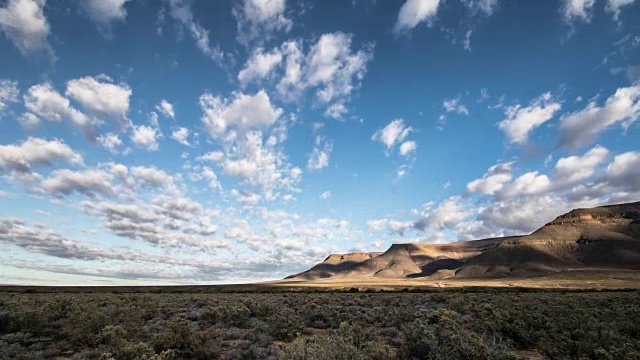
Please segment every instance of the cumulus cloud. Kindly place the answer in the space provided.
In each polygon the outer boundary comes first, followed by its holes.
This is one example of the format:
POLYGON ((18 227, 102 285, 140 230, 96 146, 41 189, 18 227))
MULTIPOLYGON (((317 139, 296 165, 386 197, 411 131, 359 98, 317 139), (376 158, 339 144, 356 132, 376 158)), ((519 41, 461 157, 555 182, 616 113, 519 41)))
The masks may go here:
POLYGON ((396 144, 402 142, 409 134, 413 130, 410 126, 406 126, 403 119, 397 119, 392 121, 388 124, 382 129, 373 134, 371 138, 372 140, 381 142, 385 145, 387 149, 391 149, 396 144))
POLYGON ((40 123, 40 119, 35 115, 27 112, 27 113, 22 114, 18 119, 18 121, 23 128, 28 131, 34 131, 38 127, 40 123))
POLYGON ((469 115, 469 113, 468 109, 465 105, 461 103, 461 99, 462 98, 458 97, 456 98, 448 99, 443 101, 443 105, 444 109, 448 112, 454 112, 463 115, 469 115))
POLYGON ((404 141, 400 146, 399 151, 402 156, 407 156, 412 153, 416 152, 417 145, 415 141, 404 141))
POLYGON ((237 200, 240 203, 244 206, 255 206, 259 204, 261 200, 261 196, 258 194, 246 191, 240 191, 233 189, 231 193, 237 200))
POLYGON ((120 119, 124 121, 128 112, 130 104, 130 99, 132 92, 128 85, 124 84, 115 84, 112 79, 105 75, 100 75, 96 77, 88 76, 68 81, 65 95, 70 97, 79 103, 86 111, 99 115, 105 115, 120 119))
POLYGON ((160 136, 160 133, 158 129, 148 126, 142 125, 134 126, 131 137, 131 141, 137 146, 148 151, 156 151, 159 149, 159 145, 158 140, 160 136))
POLYGON ((83 160, 81 155, 72 150, 67 144, 57 139, 49 141, 39 138, 30 137, 20 144, 4 145, 0 145, 0 169, 13 170, 20 172, 30 172, 35 166, 51 166, 53 162, 59 161, 74 164, 82 164, 83 160))
POLYGON ((273 192, 279 188, 283 188, 295 186, 299 180, 299 172, 288 172, 289 165, 285 163, 285 157, 281 150, 277 149, 275 144, 267 142, 265 144, 262 139, 262 133, 258 131, 254 131, 248 133, 235 144, 236 148, 232 149, 227 148, 225 158, 220 164, 225 174, 242 178, 250 185, 261 189, 266 200, 273 200, 277 195, 273 192))
POLYGON ((285 16, 286 0, 243 0, 233 9, 233 13, 237 21, 238 40, 241 44, 248 45, 251 41, 268 38, 276 31, 283 31, 288 32, 293 25, 292 21, 285 16))
POLYGON ((254 80, 259 80, 265 78, 270 75, 275 68, 282 62, 283 56, 280 50, 276 48, 269 52, 264 52, 263 48, 257 48, 245 64, 243 69, 239 72, 238 77, 239 82, 243 86, 254 80))
POLYGON ((175 117, 175 113, 173 105, 169 102, 167 100, 163 99, 156 107, 157 110, 166 116, 172 119, 176 118, 175 117))
POLYGON ((116 189, 112 184, 113 176, 105 171, 97 169, 90 169, 78 171, 74 171, 67 169, 55 170, 50 177, 42 181, 41 186, 42 190, 53 195, 58 196, 70 195, 76 193, 94 197, 98 194, 113 196, 116 194, 116 189))
POLYGON ((608 157, 610 153, 608 149, 598 145, 593 148, 583 155, 581 156, 573 156, 561 158, 556 162, 554 176, 556 183, 560 183, 566 186, 579 183, 589 178, 594 174, 596 167, 604 162, 608 157))
POLYGON ((457 196, 453 196, 443 201, 441 204, 430 212, 421 217, 419 220, 414 223, 414 227, 419 230, 426 231, 440 231, 446 228, 452 228, 462 222, 469 217, 471 213, 469 208, 464 203, 461 197, 457 196))
POLYGON ((200 98, 199 102, 204 114, 202 120, 212 138, 218 138, 225 134, 228 129, 233 128, 237 129, 243 132, 253 129, 264 129, 274 124, 282 114, 283 110, 274 106, 271 101, 268 95, 264 90, 261 90, 253 95, 247 95, 241 92, 234 93, 232 99, 225 99, 220 97, 216 97, 209 93, 204 93, 200 98))
POLYGON ((119 138, 118 134, 111 133, 107 133, 97 138, 98 143, 100 144, 110 152, 115 154, 118 153, 118 148, 123 144, 121 139, 119 138))
POLYGON ((41 225, 30 226, 24 220, 18 219, 0 219, 0 242, 15 245, 32 252, 65 259, 84 260, 134 260, 133 257, 115 253, 111 250, 103 249, 83 244, 77 241, 71 240, 64 237, 45 228, 41 225))
POLYGON ((507 107, 505 111, 506 118, 498 124, 499 128, 505 133, 510 144, 522 144, 528 143, 529 134, 534 130, 546 122, 553 118, 557 111, 561 110, 561 103, 553 99, 551 93, 545 93, 532 101, 528 106, 524 107, 517 105, 507 107))
POLYGON ((313 171, 317 171, 322 169, 328 166, 329 164, 330 155, 332 151, 333 145, 331 142, 324 140, 324 138, 320 136, 316 136, 315 141, 315 145, 309 158, 307 165, 307 169, 313 171))
POLYGON ((512 178, 511 167, 515 162, 508 162, 491 166, 481 179, 477 179, 472 181, 467 184, 467 191, 471 193, 479 193, 491 195, 495 194, 497 191, 501 190, 505 183, 509 182, 512 178))
POLYGON ((138 179, 144 184, 157 187, 167 187, 173 183, 173 179, 170 175, 154 166, 137 166, 131 168, 131 174, 138 179))
POLYGON ((367 63, 373 58, 373 44, 367 44, 357 51, 353 50, 353 35, 337 32, 322 35, 305 55, 301 41, 290 41, 283 44, 280 50, 285 60, 285 73, 277 85, 277 89, 281 97, 286 100, 295 100, 307 89, 315 89, 315 101, 319 104, 326 107, 325 116, 339 118, 347 112, 346 106, 353 91, 359 87, 365 75, 367 63))
POLYGON ((187 128, 183 127, 179 127, 179 128, 173 131, 171 137, 179 143, 186 146, 190 146, 188 139, 190 132, 187 128))
POLYGON ((580 20, 588 23, 591 21, 593 8, 596 0, 563 0, 562 11, 564 19, 567 23, 571 23, 577 20, 580 20))
POLYGON ((3 111, 7 108, 9 103, 18 102, 19 91, 17 87, 18 82, 5 79, 0 79, 0 117, 3 111))
POLYGON ((91 140, 95 139, 94 131, 92 127, 93 123, 89 117, 72 106, 69 100, 54 89, 50 83, 45 83, 31 86, 23 97, 25 108, 32 113, 50 122, 61 122, 65 119, 69 119, 77 126, 81 128, 86 136, 91 140))
POLYGON ((630 86, 617 89, 615 93, 608 98, 602 106, 598 106, 595 100, 590 101, 588 105, 583 109, 573 113, 563 116, 560 120, 561 137, 558 145, 571 148, 578 148, 588 145, 594 141, 600 133, 613 126, 620 124, 626 128, 636 121, 640 115, 640 85, 630 86))
POLYGON ((632 151, 617 155, 616 155, 612 163, 609 164, 606 169, 606 181, 610 184, 619 187, 621 190, 626 191, 636 192, 640 191, 640 152, 636 151, 632 151))
POLYGON ((82 0, 80 3, 90 19, 95 22, 100 32, 106 37, 111 37, 111 27, 113 22, 122 21, 126 18, 127 12, 124 6, 129 0, 111 0, 107 1, 101 0, 82 0))
POLYGON ((349 95, 353 89, 362 79, 366 71, 366 64, 371 58, 371 48, 365 48, 355 53, 351 52, 352 36, 342 33, 323 34, 316 44, 312 47, 308 56, 307 80, 308 86, 319 86, 320 88, 316 93, 316 98, 322 103, 329 103, 334 100, 349 95))
POLYGON ((222 161, 223 159, 224 161, 225 156, 224 152, 220 151, 213 151, 209 152, 204 154, 204 155, 197 157, 197 160, 202 161, 208 161, 217 163, 222 161))
POLYGON ((189 32, 197 46, 204 55, 216 61, 221 61, 224 55, 223 51, 217 46, 210 45, 209 32, 197 22, 196 22, 188 0, 168 0, 170 10, 169 13, 172 18, 179 23, 182 28, 189 32))
POLYGON ((322 200, 326 200, 330 198, 331 198, 332 195, 330 191, 326 191, 322 193, 319 198, 322 200))
POLYGON ((394 33, 400 33, 411 30, 424 21, 430 26, 437 13, 440 4, 440 0, 407 0, 400 9, 394 29, 394 33))
POLYGON ((605 8, 608 12, 612 13, 614 21, 618 21, 621 12, 621 8, 625 7, 634 3, 635 0, 607 0, 607 4, 605 8))
POLYGON ((47 0, 9 0, 4 3, 5 6, 0 8, 0 29, 4 34, 18 49, 24 55, 28 55, 40 51, 45 52, 48 56, 55 57, 53 51, 47 39, 50 34, 50 26, 44 14, 43 9, 47 0))

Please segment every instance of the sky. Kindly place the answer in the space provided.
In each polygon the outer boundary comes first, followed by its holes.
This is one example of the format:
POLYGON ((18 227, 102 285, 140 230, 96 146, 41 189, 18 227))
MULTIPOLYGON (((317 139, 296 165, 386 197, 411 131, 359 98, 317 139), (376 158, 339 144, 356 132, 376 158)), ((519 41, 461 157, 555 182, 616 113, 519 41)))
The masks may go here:
POLYGON ((185 0, 0 0, 0 284, 75 285, 213 284, 273 280, 304 270, 333 253, 386 250, 392 243, 441 243, 529 233, 571 209, 640 200, 640 0, 559 0, 521 1, 493 0, 233 0, 207 1, 185 0))

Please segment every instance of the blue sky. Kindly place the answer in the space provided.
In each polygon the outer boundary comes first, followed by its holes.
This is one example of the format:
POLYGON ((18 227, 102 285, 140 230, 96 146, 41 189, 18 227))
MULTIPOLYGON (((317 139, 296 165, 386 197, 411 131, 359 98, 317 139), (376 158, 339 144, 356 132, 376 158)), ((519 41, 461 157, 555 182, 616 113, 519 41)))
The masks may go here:
POLYGON ((640 200, 640 3, 633 0, 506 1, 502 0, 366 0, 314 2, 301 0, 165 1, 125 0, 103 1, 0 0, 0 263, 0 284, 162 284, 242 282, 279 278, 302 270, 333 252, 380 251, 397 242, 443 243, 530 232, 571 208, 640 200))

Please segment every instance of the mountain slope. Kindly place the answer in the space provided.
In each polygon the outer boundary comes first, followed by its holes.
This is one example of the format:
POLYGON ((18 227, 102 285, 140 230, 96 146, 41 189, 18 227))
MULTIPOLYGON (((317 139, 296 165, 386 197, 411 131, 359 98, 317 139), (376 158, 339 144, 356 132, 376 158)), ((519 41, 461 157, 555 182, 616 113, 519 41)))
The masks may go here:
POLYGON ((640 202, 585 209, 576 209, 561 216, 529 235, 487 239, 446 244, 395 244, 383 253, 332 254, 323 262, 304 272, 287 277, 294 280, 312 280, 326 278, 344 279, 349 278, 471 278, 486 277, 497 278, 511 276, 525 277, 556 272, 587 268, 602 269, 631 269, 640 270, 640 202))

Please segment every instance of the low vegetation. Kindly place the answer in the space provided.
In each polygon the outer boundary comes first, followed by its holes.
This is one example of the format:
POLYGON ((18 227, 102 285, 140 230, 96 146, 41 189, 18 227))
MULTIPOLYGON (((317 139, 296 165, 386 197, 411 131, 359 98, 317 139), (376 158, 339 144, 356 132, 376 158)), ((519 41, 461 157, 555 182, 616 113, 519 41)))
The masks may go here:
POLYGON ((506 359, 537 358, 560 359, 640 359, 640 291, 597 292, 568 292, 501 290, 459 290, 415 292, 351 292, 201 293, 111 293, 105 292, 47 293, 18 290, 0 292, 0 359, 310 359, 506 359))

